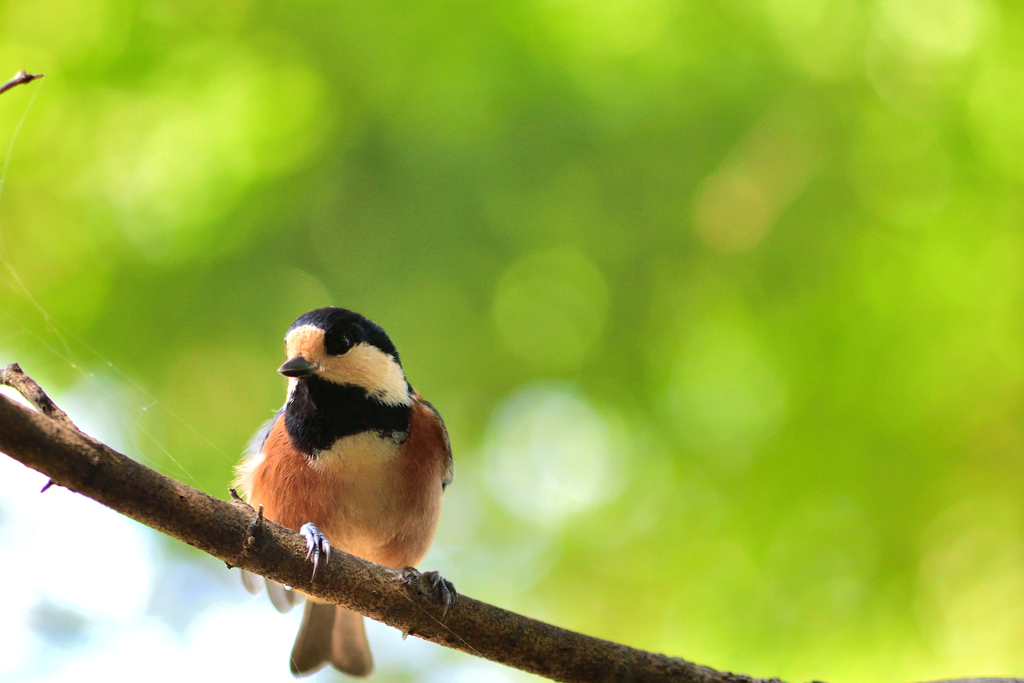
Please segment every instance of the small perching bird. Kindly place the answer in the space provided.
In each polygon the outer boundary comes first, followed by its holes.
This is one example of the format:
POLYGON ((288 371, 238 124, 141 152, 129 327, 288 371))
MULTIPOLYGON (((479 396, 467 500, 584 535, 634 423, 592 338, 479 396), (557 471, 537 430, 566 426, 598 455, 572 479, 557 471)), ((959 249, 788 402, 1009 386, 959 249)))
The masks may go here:
MULTIPOLYGON (((285 339, 287 360, 278 370, 289 379, 285 406, 257 433, 237 471, 237 484, 251 504, 263 506, 266 518, 298 531, 306 540, 314 578, 319 567, 329 561, 331 546, 393 569, 414 566, 426 555, 438 522, 443 491, 453 478, 453 463, 448 437, 441 416, 407 383, 396 348, 382 328, 359 314, 340 308, 320 308, 302 315, 289 327, 285 339)), ((291 655, 291 672, 298 676, 313 673, 328 663, 351 676, 369 676, 374 667, 361 614, 307 597, 302 621, 291 655)), ((279 610, 286 611, 296 602, 292 591, 267 580, 268 595, 279 610)), ((434 571, 426 574, 447 611, 456 594, 453 586, 434 571)), ((257 577, 245 576, 247 588, 258 590, 257 577)))

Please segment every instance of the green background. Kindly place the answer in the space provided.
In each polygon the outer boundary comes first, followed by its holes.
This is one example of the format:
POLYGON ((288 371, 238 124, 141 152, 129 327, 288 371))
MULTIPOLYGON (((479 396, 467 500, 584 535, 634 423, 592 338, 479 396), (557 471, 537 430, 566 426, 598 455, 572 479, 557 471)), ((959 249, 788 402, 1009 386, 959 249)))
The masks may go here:
MULTIPOLYGON (((0 72, 43 71, 47 78, 0 96, 0 152, 12 144, 0 206, 0 361, 16 360, 53 390, 100 397, 127 453, 222 498, 246 439, 284 400, 282 333, 305 310, 330 303, 359 311, 384 326, 400 349, 409 380, 446 418, 458 468, 430 564, 472 596, 595 635, 745 673, 798 680, 909 681, 958 674, 1024 674, 1024 529, 1021 519, 1024 357, 1024 11, 1019 3, 978 0, 538 0, 480 3, 38 0, 0 3, 0 72)), ((381 679, 428 678, 413 668, 381 679)))

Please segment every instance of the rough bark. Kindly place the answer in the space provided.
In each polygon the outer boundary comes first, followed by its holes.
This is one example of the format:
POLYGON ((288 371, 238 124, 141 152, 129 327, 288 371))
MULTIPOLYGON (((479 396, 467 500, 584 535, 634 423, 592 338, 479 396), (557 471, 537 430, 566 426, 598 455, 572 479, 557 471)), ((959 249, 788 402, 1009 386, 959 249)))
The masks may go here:
MULTIPOLYGON (((297 533, 265 519, 245 503, 221 501, 142 465, 77 430, 70 421, 49 409, 60 410, 14 365, 0 375, 0 382, 24 389, 26 398, 55 417, 40 414, 0 395, 0 451, 51 478, 54 483, 87 496, 123 514, 212 555, 235 567, 240 567, 357 612, 423 639, 558 681, 597 682, 770 683, 779 679, 761 679, 719 671, 683 660, 576 633, 460 595, 442 624, 442 607, 432 601, 419 576, 379 566, 338 550, 333 553, 329 564, 311 583, 311 565, 305 558, 305 543, 297 533)), ((1024 683, 1023 679, 968 679, 976 683, 1024 683)))

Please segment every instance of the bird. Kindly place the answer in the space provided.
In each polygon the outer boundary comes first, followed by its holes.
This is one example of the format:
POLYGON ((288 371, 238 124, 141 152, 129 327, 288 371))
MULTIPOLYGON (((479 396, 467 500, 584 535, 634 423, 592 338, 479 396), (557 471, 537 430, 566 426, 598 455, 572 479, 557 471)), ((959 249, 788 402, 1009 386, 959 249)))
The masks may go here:
MULTIPOLYGON (((286 362, 277 370, 288 379, 286 404, 257 432, 236 469, 236 486, 251 506, 263 505, 264 517, 299 532, 305 540, 314 580, 320 567, 329 562, 332 547, 385 566, 412 571, 428 551, 439 520, 442 495, 453 479, 454 467, 450 441, 441 415, 407 381, 398 352, 383 328, 361 315, 343 308, 329 307, 309 311, 293 321, 285 336, 286 362)), ((311 674, 328 665, 357 678, 371 675, 374 666, 361 614, 306 596, 302 621, 291 653, 290 670, 297 677, 311 674)), ((444 606, 445 617, 457 594, 453 584, 436 572, 423 572, 428 587, 444 606)), ((273 605, 284 612, 299 600, 292 590, 268 580, 264 583, 273 605)), ((243 572, 246 587, 257 593, 261 578, 243 572)))

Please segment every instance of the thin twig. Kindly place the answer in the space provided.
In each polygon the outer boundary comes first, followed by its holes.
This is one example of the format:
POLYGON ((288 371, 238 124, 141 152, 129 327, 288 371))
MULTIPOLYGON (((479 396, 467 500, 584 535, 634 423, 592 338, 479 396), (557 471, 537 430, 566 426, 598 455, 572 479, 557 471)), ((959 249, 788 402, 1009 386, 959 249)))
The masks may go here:
POLYGON ((45 74, 30 74, 23 70, 22 70, 14 74, 16 75, 0 87, 0 94, 16 86, 29 83, 30 82, 37 79, 43 78, 45 74))
POLYGON ((257 535, 261 533, 264 520, 264 514, 263 505, 260 504, 257 512, 257 516, 249 526, 247 530, 247 537, 245 543, 247 549, 255 545, 257 539, 257 535))
POLYGON ((65 412, 56 405, 45 392, 33 379, 23 372, 18 363, 12 363, 0 372, 0 385, 8 386, 16 390, 42 414, 75 430, 80 431, 65 412))
POLYGON ((252 509, 252 506, 240 496, 235 488, 229 488, 229 493, 234 503, 242 505, 252 509))
MULTIPOLYGON (((649 652, 570 631, 460 595, 443 625, 429 613, 437 608, 400 571, 377 565, 337 550, 314 584, 311 579, 304 540, 299 534, 266 519, 245 506, 216 499, 150 469, 54 419, 49 419, 0 395, 0 451, 123 514, 211 554, 225 562, 333 604, 337 604, 421 638, 559 681, 661 683, 779 683, 777 679, 758 679, 716 670, 677 658, 649 652), (250 546, 247 541, 255 527, 259 529, 259 542, 250 546)), ((1024 683, 1024 679, 963 679, 963 683, 1024 683)), ((68 565, 66 569, 73 572, 75 558, 58 554, 68 565)))

